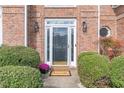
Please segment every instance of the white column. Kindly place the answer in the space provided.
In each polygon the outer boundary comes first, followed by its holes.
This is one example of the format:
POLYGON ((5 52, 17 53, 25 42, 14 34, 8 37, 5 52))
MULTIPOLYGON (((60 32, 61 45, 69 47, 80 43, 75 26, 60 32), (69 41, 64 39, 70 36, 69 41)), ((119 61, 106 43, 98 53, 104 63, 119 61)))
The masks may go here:
POLYGON ((25 34, 24 39, 24 45, 27 46, 27 41, 28 43, 27 38, 27 5, 25 5, 25 15, 24 13, 25 17, 25 23, 23 24, 25 24, 24 28, 25 26, 25 31, 24 36, 25 34))
POLYGON ((3 38, 2 25, 2 6, 0 6, 0 47, 3 43, 3 38))
POLYGON ((100 37, 100 5, 98 5, 98 29, 97 27, 98 31, 98 52, 99 54, 100 46, 100 41, 99 43, 100 37))

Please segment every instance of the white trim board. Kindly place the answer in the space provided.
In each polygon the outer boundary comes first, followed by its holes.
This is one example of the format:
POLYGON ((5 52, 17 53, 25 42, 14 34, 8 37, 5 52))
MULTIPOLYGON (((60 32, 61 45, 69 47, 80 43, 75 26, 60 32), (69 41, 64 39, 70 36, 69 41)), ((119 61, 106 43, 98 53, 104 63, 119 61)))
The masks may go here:
POLYGON ((3 43, 3 38, 2 25, 2 6, 0 6, 0 47, 3 43))
POLYGON ((24 19, 25 17, 24 21, 25 19, 24 23, 25 24, 24 28, 25 26, 24 31, 25 31, 24 34, 24 45, 27 46, 27 5, 25 5, 24 10, 25 10, 25 14, 24 14, 25 16, 24 19))

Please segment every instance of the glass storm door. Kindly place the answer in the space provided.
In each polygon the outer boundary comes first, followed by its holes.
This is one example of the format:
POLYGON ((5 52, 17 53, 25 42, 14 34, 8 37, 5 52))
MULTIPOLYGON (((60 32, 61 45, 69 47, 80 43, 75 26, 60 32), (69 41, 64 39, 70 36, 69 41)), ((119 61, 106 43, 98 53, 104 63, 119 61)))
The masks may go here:
POLYGON ((67 65, 67 61, 68 57, 67 54, 68 56, 68 46, 67 48, 68 44, 68 28, 66 27, 53 27, 53 36, 52 40, 53 38, 52 54, 53 58, 52 56, 53 65, 67 65))
POLYGON ((45 62, 50 65, 58 65, 62 66, 60 65, 76 66, 76 20, 74 19, 46 19, 45 22, 45 62))

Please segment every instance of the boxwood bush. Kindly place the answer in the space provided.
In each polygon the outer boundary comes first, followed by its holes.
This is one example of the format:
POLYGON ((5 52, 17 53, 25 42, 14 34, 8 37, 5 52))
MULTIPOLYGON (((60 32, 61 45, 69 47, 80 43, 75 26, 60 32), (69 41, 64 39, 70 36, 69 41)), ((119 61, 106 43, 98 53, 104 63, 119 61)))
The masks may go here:
POLYGON ((5 67, 0 67, 0 87, 3 88, 38 88, 43 86, 43 82, 41 80, 41 75, 39 71, 40 70, 38 70, 35 68, 28 67, 24 66, 3 66, 5 67))
POLYGON ((88 87, 96 87, 95 85, 95 81, 96 81, 101 78, 104 77, 108 77, 109 73, 109 69, 108 64, 109 63, 108 60, 109 62, 108 58, 102 55, 96 54, 98 53, 92 53, 88 52, 86 53, 82 53, 79 55, 78 62, 78 71, 81 83, 85 86, 88 87))
POLYGON ((93 51, 89 52, 84 52, 80 53, 79 57, 78 55, 78 60, 80 60, 80 58, 84 57, 82 56, 94 55, 99 53, 95 52, 91 52, 93 51))
POLYGON ((111 67, 110 74, 112 85, 112 87, 119 87, 117 88, 122 87, 124 88, 124 56, 119 56, 112 59, 111 67))
POLYGON ((25 66, 37 67, 38 63, 39 65, 40 59, 38 52, 37 52, 33 49, 28 47, 20 46, 4 46, 0 48, 0 66, 14 65, 25 66))

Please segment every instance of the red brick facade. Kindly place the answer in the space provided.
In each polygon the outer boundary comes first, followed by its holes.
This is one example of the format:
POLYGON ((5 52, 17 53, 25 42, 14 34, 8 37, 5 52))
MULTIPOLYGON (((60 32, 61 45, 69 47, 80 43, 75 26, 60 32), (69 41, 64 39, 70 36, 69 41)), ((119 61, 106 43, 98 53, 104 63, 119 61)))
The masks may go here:
POLYGON ((112 6, 105 5, 101 5, 100 8, 100 25, 101 27, 104 26, 110 27, 109 28, 111 31, 111 35, 115 37, 117 36, 117 23, 115 14, 112 8, 112 6))
POLYGON ((83 51, 97 51, 97 34, 98 28, 97 30, 98 20, 98 14, 97 6, 86 6, 68 7, 61 7, 57 8, 53 7, 35 6, 30 6, 28 7, 29 11, 29 22, 28 26, 29 28, 28 32, 29 32, 28 38, 28 42, 29 46, 36 48, 39 52, 41 56, 41 60, 44 61, 44 29, 44 22, 45 18, 65 18, 63 19, 69 18, 73 18, 77 19, 77 54, 78 54, 83 51), (39 27, 40 26, 39 32, 35 33, 33 30, 33 24, 36 19, 39 23, 39 27), (86 20, 88 25, 88 29, 87 33, 83 33, 82 28, 82 21, 84 21, 86 20))
POLYGON ((114 9, 115 14, 116 14, 117 28, 117 37, 122 40, 124 40, 124 6, 122 5, 120 6, 118 6, 118 7, 114 9))
POLYGON ((13 45, 11 46, 16 45, 24 45, 24 35, 25 37, 24 32, 24 6, 3 6, 3 43, 6 45, 13 45))
MULTIPOLYGON (((44 56, 45 49, 44 45, 45 37, 45 19, 48 18, 59 18, 57 19, 75 18, 77 21, 77 41, 76 39, 77 45, 76 44, 77 50, 77 55, 84 51, 98 51, 98 22, 100 22, 100 27, 105 26, 109 27, 111 31, 111 35, 115 37, 119 36, 120 38, 124 39, 123 35, 124 31, 123 32, 124 16, 123 18, 119 18, 119 14, 123 14, 124 8, 124 7, 118 7, 118 8, 114 10, 111 6, 107 5, 100 6, 100 17, 98 14, 98 6, 92 5, 85 5, 73 7, 46 7, 42 5, 38 5, 36 6, 28 6, 28 16, 27 14, 28 24, 27 23, 28 30, 27 28, 28 33, 27 38, 28 36, 28 46, 35 48, 39 53, 41 57, 41 61, 43 62, 45 57, 44 56), (82 22, 85 21, 87 22, 87 31, 85 34, 82 30, 82 22), (34 22, 37 21, 39 25, 39 31, 37 32, 34 31, 34 22)), ((24 45, 24 29, 25 31, 24 22, 24 6, 3 6, 3 43, 9 45, 24 45)))

